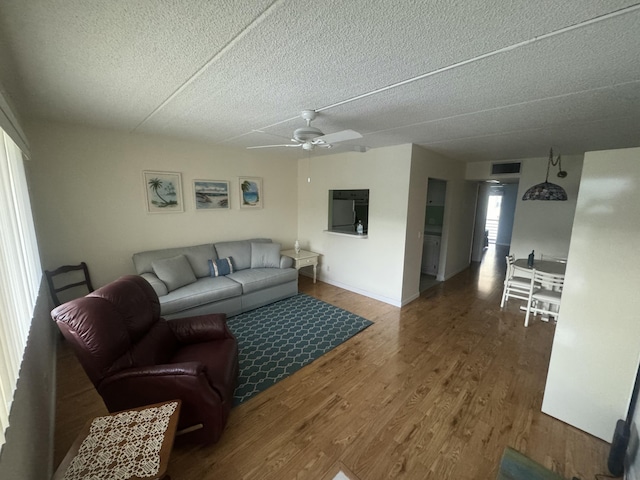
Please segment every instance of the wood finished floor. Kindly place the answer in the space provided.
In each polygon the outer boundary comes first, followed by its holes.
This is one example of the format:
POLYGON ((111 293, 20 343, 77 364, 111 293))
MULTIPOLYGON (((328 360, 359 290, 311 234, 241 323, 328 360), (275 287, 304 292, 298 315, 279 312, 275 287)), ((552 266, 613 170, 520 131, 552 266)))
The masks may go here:
MULTIPOLYGON (((501 311, 499 306, 504 270, 504 255, 488 253, 481 265, 477 264, 450 280, 424 292, 420 298, 401 309, 301 276, 300 291, 374 321, 374 325, 304 368, 233 410, 220 443, 206 447, 177 443, 172 453, 169 470, 172 480, 301 479, 322 480, 341 464, 361 480, 389 479, 494 479, 503 449, 509 445, 567 478, 593 479, 596 473, 606 472, 608 444, 540 412, 555 325, 534 320, 526 330, 517 300, 501 311)), ((108 413, 70 350, 61 342, 58 355, 58 387, 55 450, 55 466, 60 462, 82 425, 94 416, 108 413)))

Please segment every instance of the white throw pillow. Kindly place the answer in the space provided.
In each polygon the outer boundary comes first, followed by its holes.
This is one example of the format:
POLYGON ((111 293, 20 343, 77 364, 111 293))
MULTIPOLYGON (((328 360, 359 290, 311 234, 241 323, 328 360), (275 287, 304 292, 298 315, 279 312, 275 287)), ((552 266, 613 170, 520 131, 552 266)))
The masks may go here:
POLYGON ((195 282, 196 278, 189 262, 185 255, 180 255, 164 259, 152 261, 152 267, 155 273, 161 281, 165 283, 169 292, 177 289, 181 287, 195 282))
POLYGON ((280 253, 281 245, 277 243, 255 243, 251 242, 251 268, 280 268, 280 253))

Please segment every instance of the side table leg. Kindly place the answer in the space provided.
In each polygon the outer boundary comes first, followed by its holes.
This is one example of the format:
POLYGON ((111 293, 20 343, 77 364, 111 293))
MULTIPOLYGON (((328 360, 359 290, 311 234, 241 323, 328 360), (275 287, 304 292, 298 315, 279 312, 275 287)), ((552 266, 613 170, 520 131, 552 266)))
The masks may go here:
POLYGON ((315 285, 316 281, 317 266, 315 263, 313 266, 313 282, 315 285))

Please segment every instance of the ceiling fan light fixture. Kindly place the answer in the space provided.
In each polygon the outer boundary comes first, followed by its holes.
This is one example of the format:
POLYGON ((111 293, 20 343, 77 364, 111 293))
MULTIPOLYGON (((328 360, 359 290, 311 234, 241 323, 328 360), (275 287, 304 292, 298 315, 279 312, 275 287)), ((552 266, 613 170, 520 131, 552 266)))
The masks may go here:
POLYGON ((548 182, 549 171, 551 166, 558 166, 559 170, 557 176, 560 178, 564 178, 567 176, 567 172, 562 170, 561 163, 561 158, 560 154, 554 161, 553 156, 553 150, 550 148, 546 177, 544 182, 535 185, 529 188, 524 194, 522 198, 523 201, 528 200, 559 201, 565 201, 568 199, 565 189, 558 185, 548 182))
POLYGON ((293 141, 297 141, 303 143, 314 139, 323 135, 324 135, 322 131, 317 128, 310 126, 302 127, 295 130, 293 136, 293 141))

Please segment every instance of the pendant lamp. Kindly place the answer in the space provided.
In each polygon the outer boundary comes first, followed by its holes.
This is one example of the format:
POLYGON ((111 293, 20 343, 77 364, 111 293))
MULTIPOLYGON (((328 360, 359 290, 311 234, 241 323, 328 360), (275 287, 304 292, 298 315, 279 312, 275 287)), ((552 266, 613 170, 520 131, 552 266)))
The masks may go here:
POLYGON ((536 200, 559 201, 567 201, 567 196, 566 191, 560 186, 556 184, 548 182, 549 171, 551 166, 558 167, 559 169, 557 175, 560 178, 564 178, 567 176, 567 172, 562 170, 561 163, 561 158, 560 154, 554 161, 553 156, 553 150, 550 148, 546 177, 544 182, 535 185, 529 188, 523 195, 522 200, 536 200))

